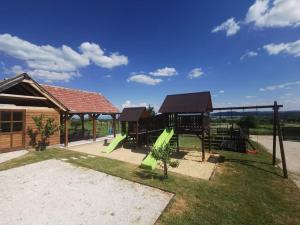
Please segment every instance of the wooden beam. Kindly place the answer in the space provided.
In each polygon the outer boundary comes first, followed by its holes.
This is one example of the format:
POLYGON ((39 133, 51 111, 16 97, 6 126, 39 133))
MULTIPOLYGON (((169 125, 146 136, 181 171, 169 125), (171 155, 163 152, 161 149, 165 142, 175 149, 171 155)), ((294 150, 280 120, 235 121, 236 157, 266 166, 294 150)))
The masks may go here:
POLYGON ((137 120, 136 125, 136 146, 138 146, 138 138, 139 140, 138 135, 139 127, 139 123, 137 120))
POLYGON ((283 143, 282 131, 281 130, 279 114, 277 114, 277 124, 279 140, 280 151, 281 155, 282 166, 284 178, 288 178, 288 175, 286 163, 285 155, 283 143))
POLYGON ((275 100, 274 104, 273 113, 273 146, 272 163, 274 167, 276 163, 276 144, 277 128, 277 120, 278 112, 277 103, 275 100))
POLYGON ((80 114, 79 117, 80 115, 81 123, 81 130, 82 132, 81 131, 82 137, 84 137, 85 129, 84 118, 84 114, 80 114))
POLYGON ((22 82, 28 83, 35 89, 45 97, 55 104, 57 106, 63 111, 66 111, 67 109, 66 107, 61 104, 63 103, 61 103, 49 94, 48 93, 46 90, 40 88, 38 84, 32 81, 24 80, 22 82))
POLYGON ((116 115, 114 114, 111 115, 113 119, 112 127, 113 125, 113 136, 116 137, 116 115))
POLYGON ((202 149, 202 162, 206 161, 205 160, 205 143, 204 145, 205 133, 203 129, 202 132, 202 137, 201 141, 202 149))
MULTIPOLYGON (((212 109, 213 111, 218 110, 238 110, 253 109, 263 109, 272 108, 275 106, 273 105, 263 105, 259 106, 249 106, 233 107, 226 107, 214 108, 212 109)), ((278 108, 282 108, 284 106, 282 105, 277 105, 278 108)))
POLYGON ((93 141, 96 141, 96 121, 95 114, 92 119, 93 123, 93 141))
POLYGON ((64 144, 66 148, 68 145, 68 120, 69 120, 68 116, 68 112, 65 113, 64 123, 64 127, 65 139, 65 143, 64 144))
POLYGON ((209 147, 209 153, 211 153, 211 130, 209 127, 208 131, 208 135, 209 147))
POLYGON ((47 100, 47 98, 45 97, 34 96, 22 95, 8 94, 2 93, 1 92, 0 97, 5 98, 21 99, 30 100, 47 100))

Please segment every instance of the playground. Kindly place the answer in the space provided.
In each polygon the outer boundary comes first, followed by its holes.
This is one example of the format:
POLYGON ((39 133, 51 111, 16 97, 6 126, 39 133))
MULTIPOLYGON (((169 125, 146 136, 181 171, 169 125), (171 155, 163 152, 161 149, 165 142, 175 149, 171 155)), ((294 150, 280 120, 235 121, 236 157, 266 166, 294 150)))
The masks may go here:
MULTIPOLYGON (((204 163, 202 160, 201 152, 197 151, 189 151, 181 150, 179 154, 174 154, 173 158, 174 156, 179 162, 179 166, 176 168, 169 168, 170 171, 175 172, 182 175, 189 176, 202 179, 209 180, 215 169, 218 161, 218 154, 206 154, 205 157, 206 157, 204 163)), ((105 150, 108 146, 105 146, 103 141, 98 142, 90 143, 71 147, 67 149, 74 151, 93 155, 121 161, 133 164, 136 166, 140 166, 141 163, 146 156, 149 150, 142 147, 132 149, 120 147, 110 153, 106 153, 105 150)), ((159 165, 157 168, 160 169, 159 165)))

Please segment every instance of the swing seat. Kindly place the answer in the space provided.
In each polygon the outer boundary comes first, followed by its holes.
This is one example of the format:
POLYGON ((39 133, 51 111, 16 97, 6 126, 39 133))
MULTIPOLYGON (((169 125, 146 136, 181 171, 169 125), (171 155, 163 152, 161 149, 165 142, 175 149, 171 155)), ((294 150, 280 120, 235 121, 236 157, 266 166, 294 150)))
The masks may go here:
POLYGON ((256 149, 251 149, 253 150, 247 150, 247 154, 257 154, 258 153, 256 149))

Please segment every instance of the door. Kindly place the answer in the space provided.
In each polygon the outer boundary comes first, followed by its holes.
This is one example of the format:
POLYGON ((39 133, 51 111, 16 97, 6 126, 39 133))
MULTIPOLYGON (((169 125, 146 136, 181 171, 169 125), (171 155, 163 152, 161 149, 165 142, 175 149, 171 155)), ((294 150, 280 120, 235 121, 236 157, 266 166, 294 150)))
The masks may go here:
POLYGON ((0 110, 0 152, 3 152, 17 150, 23 148, 24 148, 24 135, 25 137, 24 130, 24 111, 20 110, 0 110))

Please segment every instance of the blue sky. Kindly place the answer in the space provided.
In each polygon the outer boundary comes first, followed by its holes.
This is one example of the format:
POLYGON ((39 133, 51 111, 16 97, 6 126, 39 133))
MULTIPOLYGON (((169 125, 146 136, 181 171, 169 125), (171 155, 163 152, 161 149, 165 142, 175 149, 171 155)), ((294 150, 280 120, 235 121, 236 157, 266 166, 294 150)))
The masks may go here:
POLYGON ((100 92, 118 107, 150 104, 158 108, 167 94, 202 91, 211 91, 214 106, 230 106, 272 103, 275 99, 284 105, 286 110, 300 109, 300 0, 256 0, 198 1, 194 0, 180 1, 139 0, 83 1, 11 1, 3 1, 0 10, 0 79, 24 71, 40 82, 46 82, 55 85, 100 92))

